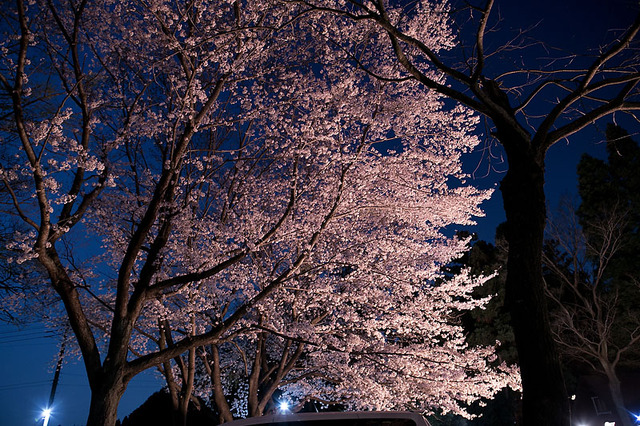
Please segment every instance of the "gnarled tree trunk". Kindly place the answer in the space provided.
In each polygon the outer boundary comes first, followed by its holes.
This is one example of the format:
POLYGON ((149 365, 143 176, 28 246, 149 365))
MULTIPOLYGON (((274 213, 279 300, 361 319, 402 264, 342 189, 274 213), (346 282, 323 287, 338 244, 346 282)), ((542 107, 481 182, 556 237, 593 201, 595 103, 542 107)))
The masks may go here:
POLYGON ((91 386, 91 394, 90 409, 87 421, 87 426, 112 426, 116 424, 117 418, 117 410, 119 402, 125 391, 128 381, 122 372, 118 372, 105 370, 101 375, 101 379, 98 384, 91 386))
POLYGON ((519 358, 524 392, 523 400, 524 426, 557 426, 569 424, 569 408, 558 353, 551 332, 542 273, 542 249, 546 217, 546 208, 544 190, 544 156, 533 152, 530 141, 517 139, 517 135, 511 135, 507 141, 502 141, 507 153, 509 169, 500 186, 507 220, 507 240, 509 245, 506 286, 506 303, 511 315, 519 358))
POLYGON ((608 381, 608 385, 615 411, 619 418, 623 426, 632 426, 631 420, 627 410, 624 405, 624 400, 621 388, 621 383, 615 370, 615 367, 611 365, 603 365, 608 381))

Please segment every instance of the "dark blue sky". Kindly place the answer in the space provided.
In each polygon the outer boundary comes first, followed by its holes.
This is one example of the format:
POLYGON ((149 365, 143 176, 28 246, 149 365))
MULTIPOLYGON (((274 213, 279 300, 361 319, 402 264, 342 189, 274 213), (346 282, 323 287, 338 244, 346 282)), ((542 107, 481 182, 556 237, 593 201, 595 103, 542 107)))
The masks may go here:
MULTIPOLYGON (((633 22, 640 8, 638 0, 495 0, 495 10, 501 18, 500 37, 514 37, 520 30, 529 29, 528 37, 546 43, 549 48, 559 49, 567 52, 586 53, 611 40, 614 34, 619 34, 633 22)), ((605 139, 606 123, 613 121, 610 117, 600 121, 572 136, 569 141, 560 141, 549 150, 546 159, 546 179, 545 190, 549 209, 553 211, 564 196, 575 197, 577 186, 576 166, 584 152, 599 158, 606 158, 605 139)), ((487 161, 478 163, 478 153, 468 157, 465 163, 465 169, 470 172, 477 170, 473 183, 484 188, 496 187, 493 198, 483 206, 487 216, 478 220, 479 225, 474 229, 481 239, 493 241, 496 226, 505 220, 498 184, 503 175, 500 171, 506 171, 506 164, 499 164, 498 160, 494 159, 495 170, 487 175, 487 161)), ((620 114, 614 117, 616 123, 624 127, 636 140, 640 140, 640 125, 628 117, 620 114)), ((550 106, 540 102, 539 111, 546 111, 550 110, 550 106)), ((491 150, 498 156, 503 152, 499 149, 491 150)))
MULTIPOLYGON (((538 24, 529 34, 569 51, 584 51, 585 46, 596 46, 608 38, 606 28, 621 29, 631 23, 637 10, 637 0, 497 0, 496 5, 503 18, 501 29, 514 32, 538 24)), ((0 323, 0 426, 33 426, 40 410, 45 406, 49 397, 55 362, 59 346, 59 336, 47 336, 40 325, 34 325, 22 330, 0 323)), ((569 144, 561 142, 552 147, 547 158, 546 188, 549 205, 554 208, 562 196, 576 194, 576 166, 583 152, 605 158, 604 135, 607 119, 573 136, 569 144)), ((67 426, 84 424, 88 412, 89 390, 82 366, 78 360, 67 357, 61 376, 51 425, 67 426)), ((151 393, 160 388, 162 382, 154 378, 154 373, 146 373, 133 380, 122 401, 119 412, 121 418, 143 402, 151 393)), ((479 220, 479 226, 474 229, 482 239, 493 240, 495 227, 505 219, 498 190, 492 199, 484 205, 487 216, 479 220)), ((495 171, 486 174, 486 163, 480 163, 473 183, 482 187, 496 187, 503 174, 495 171)), ((640 133, 640 125, 619 117, 619 123, 633 135, 640 133)), ((465 158, 466 171, 472 172, 478 165, 478 155, 471 155, 465 158)), ((495 163, 497 169, 505 170, 506 166, 495 163)))
MULTIPOLYGON (((34 421, 48 403, 61 336, 48 334, 41 324, 34 324, 20 330, 5 324, 0 324, 0 399, 0 426, 28 426, 43 425, 34 421)), ((54 426, 61 425, 66 426, 83 425, 87 418, 90 396, 89 387, 81 362, 75 356, 67 354, 61 374, 54 405, 54 413, 49 425, 54 426)), ((162 386, 162 382, 156 379, 154 372, 149 371, 133 379, 129 386, 119 409, 120 418, 128 414, 162 386)))

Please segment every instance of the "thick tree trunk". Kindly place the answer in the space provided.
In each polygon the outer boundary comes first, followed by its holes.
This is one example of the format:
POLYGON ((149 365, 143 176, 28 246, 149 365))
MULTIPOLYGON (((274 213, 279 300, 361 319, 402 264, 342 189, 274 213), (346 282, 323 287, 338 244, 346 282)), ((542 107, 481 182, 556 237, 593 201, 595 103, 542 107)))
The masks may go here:
POLYGON ((89 415, 87 421, 87 426, 115 426, 117 419, 117 409, 121 398, 126 388, 127 382, 122 373, 107 372, 102 374, 102 379, 97 386, 92 386, 92 390, 89 415))
POLYGON ((623 426, 632 426, 631 418, 624 404, 624 400, 621 388, 621 384, 614 367, 610 365, 604 365, 605 372, 608 380, 609 389, 616 413, 620 420, 623 426))
MULTIPOLYGON (((114 319, 111 329, 111 333, 108 351, 99 372, 91 371, 87 368, 87 373, 91 389, 91 399, 89 416, 87 422, 87 426, 115 426, 117 419, 117 410, 120 401, 132 376, 127 373, 127 364, 128 344, 131 335, 132 323, 126 318, 119 321, 114 319)), ((131 317, 137 318, 139 310, 131 312, 131 317)))
POLYGON ((511 315, 519 358, 523 389, 523 425, 528 426, 568 426, 570 417, 569 407, 558 354, 552 335, 545 297, 542 270, 542 249, 546 216, 544 188, 544 159, 530 150, 530 142, 511 139, 505 144, 510 168, 500 186, 507 220, 507 240, 509 244, 506 287, 506 302, 511 315))

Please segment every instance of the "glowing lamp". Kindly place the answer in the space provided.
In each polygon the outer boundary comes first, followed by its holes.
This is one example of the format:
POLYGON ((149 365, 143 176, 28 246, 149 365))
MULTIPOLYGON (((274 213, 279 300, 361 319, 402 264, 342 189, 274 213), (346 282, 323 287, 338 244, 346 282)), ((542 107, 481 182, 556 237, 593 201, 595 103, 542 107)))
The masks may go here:
POLYGON ((42 417, 40 418, 44 419, 44 421, 43 426, 48 426, 48 425, 52 410, 51 408, 44 408, 42 412, 42 417))
POLYGON ((282 412, 287 412, 289 409, 289 403, 286 401, 281 401, 279 404, 279 410, 282 412))

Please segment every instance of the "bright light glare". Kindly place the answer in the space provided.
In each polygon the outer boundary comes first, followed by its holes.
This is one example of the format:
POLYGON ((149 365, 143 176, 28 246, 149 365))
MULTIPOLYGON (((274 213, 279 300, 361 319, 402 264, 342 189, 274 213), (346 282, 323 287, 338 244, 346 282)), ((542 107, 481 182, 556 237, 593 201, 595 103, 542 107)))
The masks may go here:
POLYGON ((605 421, 604 426, 615 426, 615 422, 606 422, 605 421))
POLYGON ((48 424, 51 414, 52 411, 51 408, 47 408, 42 410, 42 417, 44 420, 43 426, 48 426, 48 424))
POLYGON ((280 411, 285 412, 289 410, 289 403, 286 401, 282 401, 279 403, 279 407, 280 411))
POLYGON ((634 418, 635 416, 635 421, 638 422, 640 422, 640 415, 633 414, 634 418))

